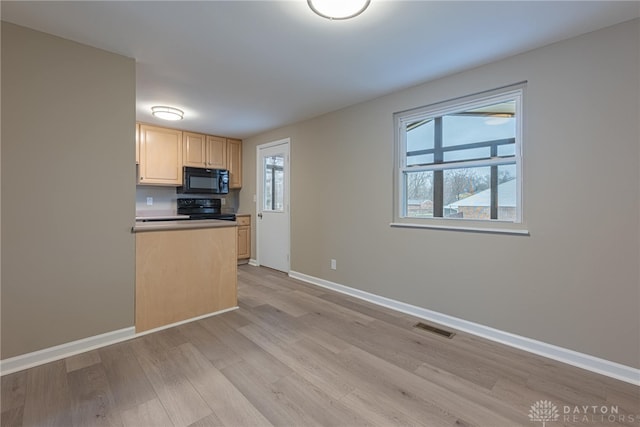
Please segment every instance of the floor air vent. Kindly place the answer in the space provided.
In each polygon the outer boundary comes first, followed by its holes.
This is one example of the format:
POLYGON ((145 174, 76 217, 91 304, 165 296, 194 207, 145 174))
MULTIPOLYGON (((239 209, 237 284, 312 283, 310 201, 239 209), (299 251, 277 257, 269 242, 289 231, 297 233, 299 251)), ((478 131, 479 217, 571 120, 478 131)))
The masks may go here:
POLYGON ((455 334, 455 333, 430 325, 420 322, 414 325, 415 329, 416 328, 422 329, 441 336, 451 339, 455 334))

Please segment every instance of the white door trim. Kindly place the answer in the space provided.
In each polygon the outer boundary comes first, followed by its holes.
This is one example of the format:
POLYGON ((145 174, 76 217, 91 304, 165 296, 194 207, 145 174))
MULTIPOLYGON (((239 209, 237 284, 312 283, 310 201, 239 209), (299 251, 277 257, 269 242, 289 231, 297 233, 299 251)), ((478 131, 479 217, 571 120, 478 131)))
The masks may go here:
POLYGON ((288 172, 285 176, 285 197, 287 204, 285 207, 285 213, 287 221, 288 230, 287 249, 288 256, 287 263, 287 274, 291 269, 291 232, 290 197, 291 149, 290 138, 285 138, 256 146, 256 194, 254 197, 255 201, 256 223, 256 254, 255 265, 260 267, 260 231, 259 229, 261 222, 257 215, 261 212, 261 202, 260 198, 261 190, 260 191, 262 177, 260 176, 261 162, 260 150, 282 145, 287 145, 288 159, 288 172))

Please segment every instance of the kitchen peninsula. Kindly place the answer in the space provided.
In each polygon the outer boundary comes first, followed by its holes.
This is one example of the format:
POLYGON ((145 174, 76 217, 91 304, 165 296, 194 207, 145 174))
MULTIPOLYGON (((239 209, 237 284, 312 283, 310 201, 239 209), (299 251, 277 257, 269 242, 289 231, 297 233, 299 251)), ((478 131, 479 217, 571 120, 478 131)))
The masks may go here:
POLYGON ((136 283, 135 322, 136 332, 141 332, 237 307, 237 223, 233 221, 211 220, 197 221, 167 221, 137 222, 132 231, 136 234, 136 283))

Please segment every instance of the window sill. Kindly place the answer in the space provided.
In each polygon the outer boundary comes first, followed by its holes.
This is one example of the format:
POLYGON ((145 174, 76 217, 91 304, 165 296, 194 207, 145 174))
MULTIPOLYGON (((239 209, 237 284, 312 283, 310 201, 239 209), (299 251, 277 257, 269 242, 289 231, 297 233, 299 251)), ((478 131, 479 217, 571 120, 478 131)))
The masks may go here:
POLYGON ((453 225, 420 224, 412 223, 401 223, 393 222, 389 224, 391 227, 408 228, 414 228, 431 229, 455 231, 497 234, 505 234, 526 236, 530 235, 529 231, 525 229, 494 228, 486 228, 465 226, 453 225))

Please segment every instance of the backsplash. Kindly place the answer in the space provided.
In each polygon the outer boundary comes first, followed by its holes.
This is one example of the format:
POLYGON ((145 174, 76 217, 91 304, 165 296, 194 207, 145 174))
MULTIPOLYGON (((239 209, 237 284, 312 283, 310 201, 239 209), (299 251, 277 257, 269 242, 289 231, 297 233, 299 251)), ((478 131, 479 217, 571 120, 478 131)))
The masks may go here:
POLYGON ((231 190, 227 195, 195 195, 191 194, 187 195, 177 194, 175 187, 150 186, 138 185, 136 188, 136 211, 170 211, 175 212, 177 209, 177 198, 216 198, 223 199, 222 211, 234 213, 238 212, 239 196, 239 190, 231 190), (152 205, 147 204, 147 197, 152 198, 152 205))

